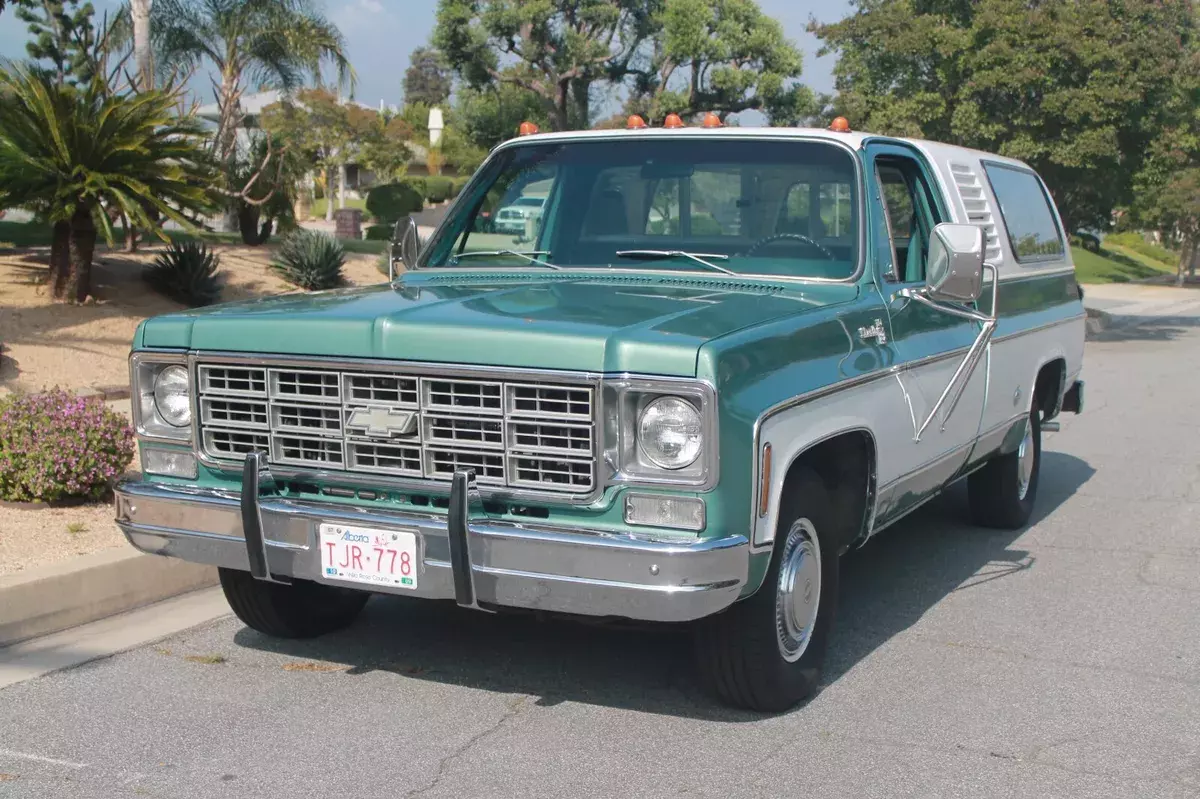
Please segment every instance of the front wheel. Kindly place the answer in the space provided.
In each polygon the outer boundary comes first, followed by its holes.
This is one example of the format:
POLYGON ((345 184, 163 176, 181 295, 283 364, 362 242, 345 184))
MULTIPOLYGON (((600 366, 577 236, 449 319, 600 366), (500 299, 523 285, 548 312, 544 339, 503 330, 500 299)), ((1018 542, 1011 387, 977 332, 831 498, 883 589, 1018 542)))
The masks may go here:
POLYGON ((252 629, 273 637, 286 638, 311 638, 347 627, 355 620, 369 597, 369 593, 298 579, 288 585, 256 580, 248 572, 220 567, 219 579, 227 601, 237 617, 252 629))
POLYGON ((768 571, 757 593, 697 625, 695 638, 697 661, 702 681, 726 704, 761 712, 785 711, 816 692, 837 602, 839 569, 835 533, 828 494, 818 475, 806 470, 789 488, 781 507, 776 539, 768 571))
POLYGON ((980 526, 1004 529, 1017 529, 1023 527, 1031 517, 1036 497, 1040 472, 1041 448, 1041 422, 1036 401, 1030 412, 1023 438, 1016 451, 994 458, 968 477, 968 498, 973 521, 980 526))

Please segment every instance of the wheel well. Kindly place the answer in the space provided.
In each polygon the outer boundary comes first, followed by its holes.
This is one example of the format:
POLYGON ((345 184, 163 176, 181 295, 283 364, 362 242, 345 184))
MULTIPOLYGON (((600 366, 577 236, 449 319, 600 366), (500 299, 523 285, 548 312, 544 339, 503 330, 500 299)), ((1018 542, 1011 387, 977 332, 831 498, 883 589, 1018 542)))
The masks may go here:
POLYGON ((783 493, 787 493, 803 468, 810 468, 820 477, 831 497, 840 535, 838 551, 843 552, 864 533, 868 519, 869 498, 874 495, 876 472, 876 448, 873 436, 865 429, 842 433, 817 443, 801 453, 793 461, 783 484, 783 493))
POLYGON ((1044 419, 1050 419, 1057 415, 1066 375, 1066 364, 1064 359, 1059 358, 1050 361, 1042 366, 1036 378, 1034 390, 1034 399, 1042 413, 1044 419))

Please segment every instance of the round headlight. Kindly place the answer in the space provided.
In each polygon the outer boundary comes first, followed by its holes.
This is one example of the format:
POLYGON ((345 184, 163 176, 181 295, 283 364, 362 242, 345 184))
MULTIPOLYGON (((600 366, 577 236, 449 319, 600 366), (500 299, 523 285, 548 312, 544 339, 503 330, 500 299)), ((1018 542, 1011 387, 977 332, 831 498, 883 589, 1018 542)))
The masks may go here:
POLYGON ((663 397, 652 402, 642 411, 638 426, 638 440, 642 450, 648 459, 661 468, 675 470, 684 468, 695 462, 700 453, 702 442, 702 426, 700 414, 692 404, 678 397, 663 397))
POLYGON ((191 412, 187 370, 182 366, 174 365, 163 369, 155 378, 153 394, 156 409, 164 421, 175 427, 185 427, 191 423, 191 412))

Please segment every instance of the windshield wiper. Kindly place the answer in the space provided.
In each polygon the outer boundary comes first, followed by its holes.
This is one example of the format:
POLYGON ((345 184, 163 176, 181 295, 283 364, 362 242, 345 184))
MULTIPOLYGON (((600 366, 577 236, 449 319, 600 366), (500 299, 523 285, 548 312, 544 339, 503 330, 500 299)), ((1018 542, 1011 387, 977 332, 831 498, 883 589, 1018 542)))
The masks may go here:
POLYGON ((623 258, 646 259, 664 259, 680 257, 686 258, 721 273, 733 275, 738 273, 711 262, 711 260, 729 260, 729 255, 706 253, 694 253, 678 250, 634 249, 636 250, 622 250, 615 252, 616 256, 623 258))
POLYGON ((550 256, 550 251, 518 251, 504 249, 506 250, 482 251, 474 251, 458 253, 454 257, 455 262, 468 257, 483 257, 512 256, 524 259, 534 265, 556 270, 563 268, 532 256, 550 256))

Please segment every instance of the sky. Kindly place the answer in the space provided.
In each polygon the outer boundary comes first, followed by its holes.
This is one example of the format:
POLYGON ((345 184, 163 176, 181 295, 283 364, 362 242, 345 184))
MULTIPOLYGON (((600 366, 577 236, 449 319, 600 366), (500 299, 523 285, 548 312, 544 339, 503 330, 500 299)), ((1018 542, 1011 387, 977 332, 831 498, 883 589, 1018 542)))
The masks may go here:
MULTIPOLYGON (((350 59, 357 73, 356 99, 365 104, 376 105, 382 100, 390 105, 398 105, 402 98, 401 82, 411 51, 427 42, 433 28, 437 0, 325 0, 324 12, 339 26, 347 40, 350 59)), ((822 22, 833 21, 847 15, 850 0, 758 0, 764 12, 780 21, 788 37, 798 44, 805 54, 803 81, 817 92, 832 90, 832 58, 815 58, 819 43, 805 29, 811 16, 822 22)), ((24 58, 27 33, 10 8, 0 15, 0 58, 24 58)), ((117 0, 92 0, 99 14, 118 6, 117 0)), ((204 91, 201 102, 212 101, 206 81, 193 83, 204 91)))

